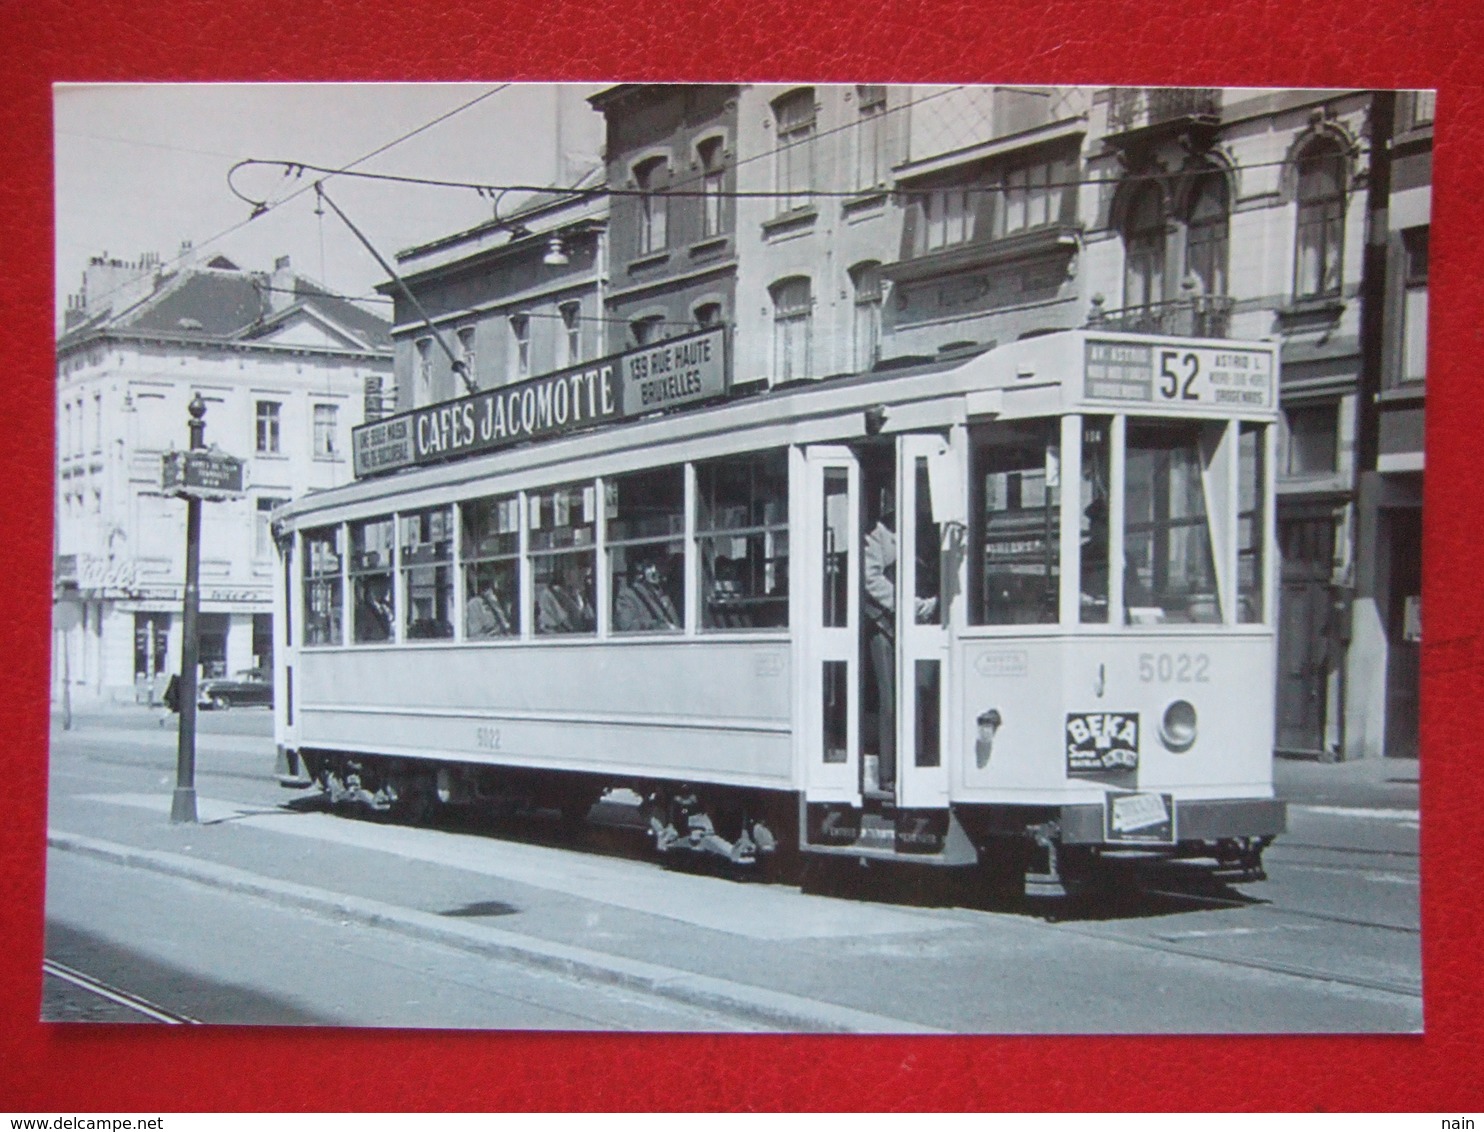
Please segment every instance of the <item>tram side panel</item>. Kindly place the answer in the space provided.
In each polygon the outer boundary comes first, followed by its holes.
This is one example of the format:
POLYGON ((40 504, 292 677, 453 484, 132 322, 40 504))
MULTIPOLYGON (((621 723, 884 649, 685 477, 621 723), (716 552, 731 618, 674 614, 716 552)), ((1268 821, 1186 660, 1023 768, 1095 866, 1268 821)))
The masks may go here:
POLYGON ((795 785, 790 710, 790 651, 788 642, 659 642, 589 643, 350 649, 300 654, 298 737, 300 748, 607 775, 615 781, 652 778, 789 790, 795 785))

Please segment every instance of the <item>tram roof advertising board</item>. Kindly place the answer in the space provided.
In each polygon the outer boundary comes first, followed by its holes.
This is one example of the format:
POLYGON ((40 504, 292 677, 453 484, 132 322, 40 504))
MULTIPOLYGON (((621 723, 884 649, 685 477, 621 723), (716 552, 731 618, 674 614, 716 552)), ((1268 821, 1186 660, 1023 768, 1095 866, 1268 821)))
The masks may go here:
POLYGON ((357 479, 406 468, 478 455, 523 442, 543 439, 708 400, 728 391, 724 329, 712 328, 461 398, 423 407, 352 430, 353 467, 357 479))
POLYGON ((1085 345, 1084 396, 1087 400, 1130 401, 1186 408, 1271 409, 1274 403, 1275 379, 1272 352, 1235 345, 1216 347, 1161 342, 1088 338, 1085 345))

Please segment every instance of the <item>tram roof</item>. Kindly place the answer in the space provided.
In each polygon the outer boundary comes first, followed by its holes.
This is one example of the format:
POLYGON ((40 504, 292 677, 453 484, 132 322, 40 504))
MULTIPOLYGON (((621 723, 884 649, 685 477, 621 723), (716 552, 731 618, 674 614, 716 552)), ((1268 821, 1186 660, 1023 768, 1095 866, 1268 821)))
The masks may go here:
MULTIPOLYGON (((539 472, 549 477, 585 478, 581 465, 634 451, 654 452, 653 464, 670 462, 795 443, 816 443, 869 434, 864 415, 879 406, 887 411, 883 435, 962 422, 970 416, 1023 416, 1046 412, 1064 382, 1082 378, 1085 341, 1268 352, 1276 380, 1277 348, 1274 343, 1161 337, 1078 329, 1051 332, 999 346, 895 361, 868 371, 733 391, 726 398, 522 443, 494 451, 408 468, 301 496, 278 509, 277 518, 295 519, 343 507, 355 512, 395 500, 400 507, 429 505, 407 497, 462 493, 466 487, 494 476, 539 472), (942 418, 929 424, 924 416, 942 418)), ((1109 403, 1104 412, 1133 407, 1109 403)), ((1264 408, 1250 415, 1268 416, 1277 410, 1264 408)))

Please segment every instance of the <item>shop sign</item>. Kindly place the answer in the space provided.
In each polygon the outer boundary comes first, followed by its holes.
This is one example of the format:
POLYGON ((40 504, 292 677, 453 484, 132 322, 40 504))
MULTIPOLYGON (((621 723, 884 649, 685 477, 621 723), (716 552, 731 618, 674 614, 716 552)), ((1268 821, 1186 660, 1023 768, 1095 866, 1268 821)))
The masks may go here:
POLYGON ((1089 400, 1130 401, 1185 408, 1204 407, 1269 409, 1273 404, 1275 380, 1272 352, 1263 350, 1166 345, 1155 342, 1088 340, 1085 345, 1084 397, 1089 400))
POLYGON ((169 451, 162 458, 162 489, 166 494, 215 501, 238 498, 244 494, 244 462, 213 447, 205 450, 169 451))
POLYGON ((352 430, 353 467, 356 478, 486 453, 524 441, 540 440, 700 401, 726 393, 724 329, 717 328, 416 410, 352 430))

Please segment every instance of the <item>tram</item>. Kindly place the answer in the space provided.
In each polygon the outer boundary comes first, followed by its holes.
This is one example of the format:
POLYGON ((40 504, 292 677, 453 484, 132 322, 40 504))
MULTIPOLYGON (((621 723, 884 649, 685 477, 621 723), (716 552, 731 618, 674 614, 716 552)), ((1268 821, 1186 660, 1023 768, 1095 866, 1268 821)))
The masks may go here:
POLYGON ((357 482, 297 499, 277 511, 276 736, 284 784, 317 784, 335 800, 408 813, 510 795, 581 818, 606 791, 634 791, 658 851, 712 853, 746 865, 773 851, 1014 870, 1030 893, 1059 894, 1121 858, 1186 858, 1225 879, 1260 880, 1262 852, 1286 821, 1272 787, 1275 639, 1274 465, 1278 355, 1272 344, 1129 335, 1090 328, 1049 333, 951 360, 937 359, 751 394, 727 388, 725 335, 716 329, 365 425, 353 435, 357 482))

